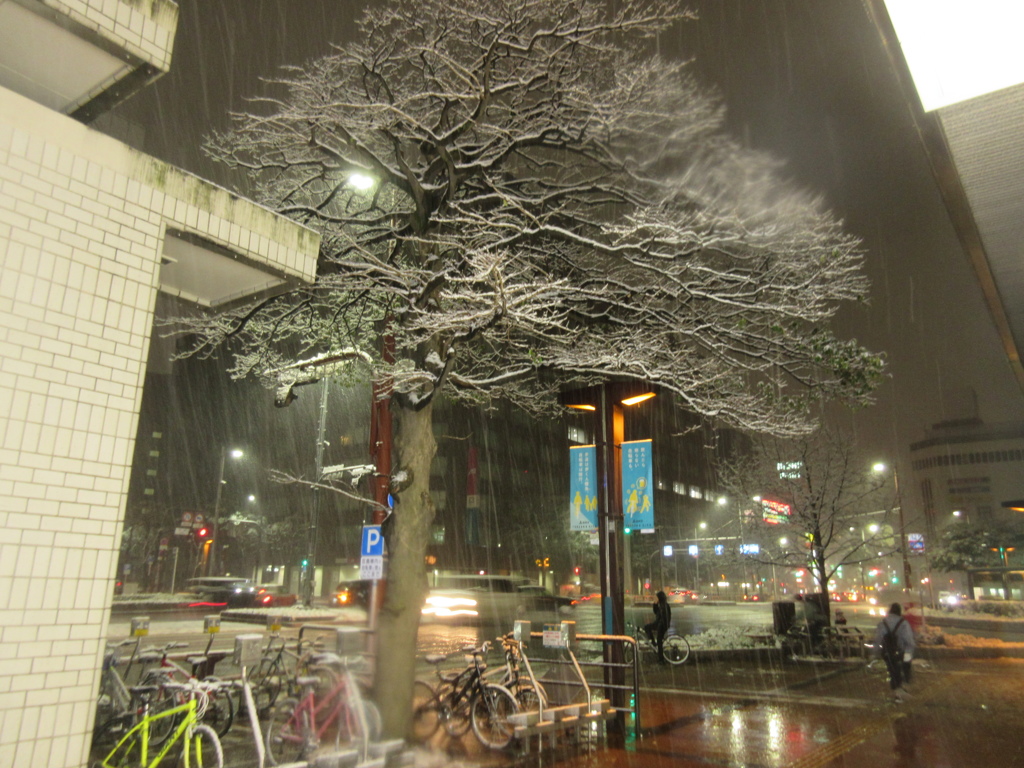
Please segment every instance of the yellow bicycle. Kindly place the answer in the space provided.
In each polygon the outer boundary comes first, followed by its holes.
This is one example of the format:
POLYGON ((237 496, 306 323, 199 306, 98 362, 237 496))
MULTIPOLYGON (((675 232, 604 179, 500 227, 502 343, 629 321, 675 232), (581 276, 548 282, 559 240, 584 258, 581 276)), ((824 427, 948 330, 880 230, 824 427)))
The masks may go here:
POLYGON ((106 756, 92 764, 92 768, 157 768, 180 742, 182 749, 177 756, 176 768, 223 768, 223 751, 219 738, 213 729, 199 722, 208 701, 207 693, 197 684, 174 684, 164 683, 163 686, 137 686, 130 689, 141 700, 142 716, 137 722, 129 715, 108 722, 104 727, 111 730, 110 740, 116 738, 116 744, 106 756), (183 692, 187 699, 179 705, 150 714, 150 698, 162 688, 183 692), (161 743, 152 738, 152 731, 167 731, 166 718, 170 719, 174 730, 170 737, 161 743))

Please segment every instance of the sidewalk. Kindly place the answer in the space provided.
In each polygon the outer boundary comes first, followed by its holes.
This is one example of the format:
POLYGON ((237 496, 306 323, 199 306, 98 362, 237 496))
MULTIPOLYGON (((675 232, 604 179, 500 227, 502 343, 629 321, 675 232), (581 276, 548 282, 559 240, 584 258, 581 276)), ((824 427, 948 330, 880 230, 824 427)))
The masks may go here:
POLYGON ((562 747, 517 760, 456 751, 451 757, 494 768, 528 764, 567 768, 700 768, 719 766, 750 768, 1009 768, 1024 766, 1024 746, 1017 728, 1024 719, 1024 661, 1017 659, 981 660, 940 660, 916 663, 910 698, 901 704, 892 703, 881 663, 868 667, 864 663, 824 664, 805 662, 758 666, 749 662, 688 665, 678 668, 646 668, 641 693, 642 737, 637 741, 630 732, 625 747, 588 750, 562 747))

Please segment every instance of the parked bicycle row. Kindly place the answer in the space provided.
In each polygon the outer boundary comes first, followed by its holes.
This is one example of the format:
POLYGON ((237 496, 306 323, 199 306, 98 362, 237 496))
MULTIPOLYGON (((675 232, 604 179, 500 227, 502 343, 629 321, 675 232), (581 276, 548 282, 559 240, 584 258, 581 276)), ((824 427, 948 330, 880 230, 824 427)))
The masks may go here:
POLYGON ((93 741, 94 765, 111 768, 141 765, 156 766, 163 762, 184 759, 185 752, 191 753, 188 765, 223 766, 222 748, 219 741, 237 721, 254 722, 243 702, 252 701, 260 742, 255 749, 275 765, 302 759, 323 745, 367 744, 380 738, 380 714, 363 692, 368 682, 360 677, 364 664, 362 657, 344 657, 323 650, 321 640, 302 640, 292 645, 280 636, 272 636, 249 673, 240 678, 225 679, 209 674, 216 666, 209 652, 179 660, 171 655, 187 644, 174 642, 158 647, 141 648, 141 637, 110 645, 105 657, 93 741))
MULTIPOLYGON (((259 758, 273 765, 302 761, 326 750, 360 750, 365 759, 368 745, 380 743, 381 715, 369 695, 371 671, 361 651, 325 651, 324 635, 309 640, 301 635, 296 642, 276 634, 242 636, 256 639, 257 651, 244 664, 233 658, 234 668, 243 671, 228 678, 213 674, 228 653, 211 651, 212 638, 203 653, 188 655, 184 643, 172 642, 159 647, 142 647, 140 637, 109 645, 104 663, 94 736, 94 768, 121 768, 138 765, 155 766, 190 755, 189 765, 223 766, 221 739, 239 722, 259 758)), ((537 721, 540 713, 552 707, 547 691, 530 666, 525 644, 512 633, 453 654, 425 656, 425 662, 433 667, 433 679, 414 681, 411 740, 427 743, 442 727, 450 737, 461 738, 470 732, 487 749, 504 749, 522 735, 524 723, 537 721), (500 662, 488 667, 488 655, 499 651, 500 662), (451 663, 464 654, 461 665, 451 663)), ((680 664, 690 655, 686 638, 672 635, 664 641, 665 659, 680 664)), ((627 664, 635 653, 656 655, 654 647, 641 636, 626 645, 627 664)), ((341 630, 335 629, 339 650, 341 630)))

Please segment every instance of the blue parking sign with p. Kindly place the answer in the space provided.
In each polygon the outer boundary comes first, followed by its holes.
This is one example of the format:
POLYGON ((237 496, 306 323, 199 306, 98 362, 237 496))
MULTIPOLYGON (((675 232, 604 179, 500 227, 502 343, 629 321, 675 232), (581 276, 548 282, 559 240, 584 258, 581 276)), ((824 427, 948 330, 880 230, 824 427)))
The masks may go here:
POLYGON ((383 556, 384 552, 384 542, 380 525, 364 525, 362 531, 361 556, 383 556))

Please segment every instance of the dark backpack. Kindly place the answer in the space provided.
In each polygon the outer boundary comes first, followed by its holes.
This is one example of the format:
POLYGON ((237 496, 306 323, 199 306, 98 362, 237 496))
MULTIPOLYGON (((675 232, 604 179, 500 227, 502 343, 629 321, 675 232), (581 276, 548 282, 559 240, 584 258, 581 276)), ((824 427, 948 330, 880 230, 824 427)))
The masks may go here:
POLYGON ((897 631, 905 619, 902 616, 897 623, 890 629, 886 623, 886 630, 882 640, 882 654, 887 657, 892 658, 898 658, 900 654, 897 639, 897 631))

